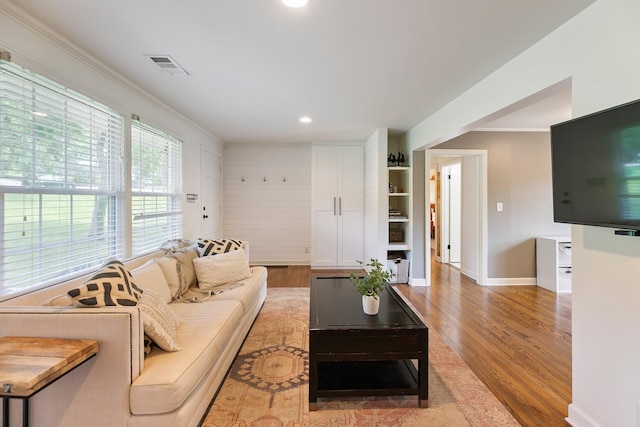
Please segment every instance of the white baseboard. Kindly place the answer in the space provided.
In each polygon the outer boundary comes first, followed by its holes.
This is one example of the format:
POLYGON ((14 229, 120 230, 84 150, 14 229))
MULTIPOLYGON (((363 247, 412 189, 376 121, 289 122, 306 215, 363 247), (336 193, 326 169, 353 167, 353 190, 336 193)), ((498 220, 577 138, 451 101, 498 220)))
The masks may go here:
POLYGON ((476 272, 473 271, 468 269, 461 268, 460 272, 464 275, 477 282, 477 277, 476 272))
POLYGON ((603 427, 588 415, 574 404, 572 402, 568 408, 568 417, 564 419, 569 424, 574 427, 603 427))
POLYGON ((525 286, 536 285, 537 281, 536 277, 531 277, 529 278, 488 278, 485 286, 525 286))
POLYGON ((419 286, 430 286, 430 285, 425 278, 410 278, 409 281, 409 285, 418 287, 419 286))
POLYGON ((297 265, 295 266, 304 265, 309 265, 309 260, 289 260, 285 261, 277 260, 256 260, 250 259, 250 265, 261 266, 279 266, 297 265))

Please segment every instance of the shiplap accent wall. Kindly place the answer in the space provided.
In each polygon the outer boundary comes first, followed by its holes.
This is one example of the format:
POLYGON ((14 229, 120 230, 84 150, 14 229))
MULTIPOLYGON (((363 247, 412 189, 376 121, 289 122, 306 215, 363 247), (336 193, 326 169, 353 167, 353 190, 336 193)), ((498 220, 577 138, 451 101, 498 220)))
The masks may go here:
POLYGON ((272 265, 302 265, 310 263, 311 229, 311 145, 240 145, 225 145, 223 165, 223 209, 224 237, 248 240, 250 244, 250 260, 251 264, 272 265))

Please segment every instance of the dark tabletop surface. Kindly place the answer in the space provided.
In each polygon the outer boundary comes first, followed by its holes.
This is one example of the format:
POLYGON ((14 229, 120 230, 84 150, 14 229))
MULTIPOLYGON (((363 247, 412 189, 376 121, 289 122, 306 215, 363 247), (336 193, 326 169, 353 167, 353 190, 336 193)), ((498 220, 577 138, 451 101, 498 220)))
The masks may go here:
POLYGON ((311 308, 310 329, 352 329, 425 328, 424 324, 419 319, 389 285, 380 295, 380 309, 378 315, 368 315, 363 312, 362 303, 362 298, 349 278, 335 278, 317 277, 312 279, 311 286, 311 308))

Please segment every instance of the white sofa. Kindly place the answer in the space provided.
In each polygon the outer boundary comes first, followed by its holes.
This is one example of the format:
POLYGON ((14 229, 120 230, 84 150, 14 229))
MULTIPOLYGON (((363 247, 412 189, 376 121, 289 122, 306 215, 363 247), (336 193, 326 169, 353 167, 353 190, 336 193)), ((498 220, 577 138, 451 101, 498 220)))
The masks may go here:
MULTIPOLYGON (((173 353, 155 347, 149 357, 144 357, 142 316, 138 307, 85 308, 41 306, 43 302, 83 283, 87 277, 72 280, 0 303, 0 336, 24 336, 97 339, 100 347, 97 356, 32 397, 30 401, 30 422, 36 426, 106 426, 158 427, 197 426, 206 412, 266 298, 267 272, 265 267, 255 266, 251 268, 251 277, 241 281, 242 285, 213 296, 200 303, 171 302, 168 306, 180 317, 181 323, 177 330, 177 341, 182 349, 173 353)), ((11 425, 20 425, 22 403, 14 398, 11 402, 11 425)), ((165 253, 160 252, 149 257, 125 264, 130 271, 151 258, 156 259, 165 253)))

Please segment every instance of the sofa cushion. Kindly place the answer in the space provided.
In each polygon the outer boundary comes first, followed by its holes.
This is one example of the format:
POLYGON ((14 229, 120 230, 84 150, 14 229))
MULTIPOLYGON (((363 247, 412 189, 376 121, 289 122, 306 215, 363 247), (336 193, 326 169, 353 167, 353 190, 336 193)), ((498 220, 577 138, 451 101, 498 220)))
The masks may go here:
POLYGON ((226 289, 210 298, 213 300, 229 300, 238 301, 242 304, 244 312, 247 312, 255 303, 263 289, 263 285, 267 279, 267 271, 266 267, 260 266, 251 267, 251 277, 238 282, 239 286, 230 286, 230 289, 226 289))
POLYGON ((139 300, 137 306, 140 310, 145 334, 155 342, 162 349, 168 351, 177 351, 182 349, 176 340, 176 330, 180 323, 180 319, 172 310, 161 297, 151 290, 145 290, 139 300))
POLYGON ((172 303, 171 307, 180 318, 182 322, 177 331, 177 338, 182 348, 180 352, 166 352, 155 349, 145 361, 144 369, 131 386, 130 395, 130 406, 133 414, 154 414, 170 412, 178 408, 202 379, 210 368, 226 355, 228 343, 241 322, 243 313, 241 304, 235 301, 209 301, 202 303, 172 303))
POLYGON ((158 294, 166 303, 171 302, 172 298, 168 283, 160 266, 153 258, 141 266, 131 271, 133 278, 138 287, 144 291, 147 290, 151 290, 158 294))
POLYGON ((245 255, 244 250, 240 249, 225 253, 219 254, 215 256, 206 256, 195 259, 193 262, 197 278, 197 284, 200 289, 208 289, 231 282, 239 281, 249 278, 251 274, 249 265, 245 255))
POLYGON ((232 251, 240 249, 244 246, 241 240, 229 239, 219 239, 215 240, 205 239, 198 239, 197 243, 198 251, 201 257, 206 256, 215 255, 232 251))
POLYGON ((130 306, 135 306, 143 292, 134 282, 130 273, 120 261, 113 260, 108 262, 81 286, 70 290, 67 293, 73 300, 74 305, 80 307, 130 306))

